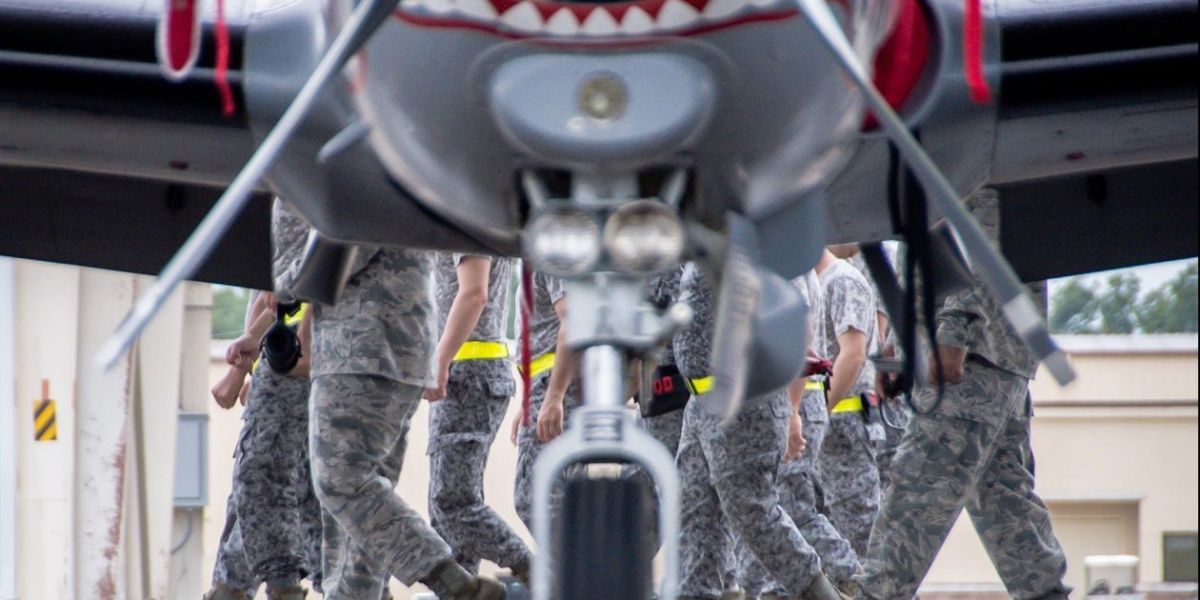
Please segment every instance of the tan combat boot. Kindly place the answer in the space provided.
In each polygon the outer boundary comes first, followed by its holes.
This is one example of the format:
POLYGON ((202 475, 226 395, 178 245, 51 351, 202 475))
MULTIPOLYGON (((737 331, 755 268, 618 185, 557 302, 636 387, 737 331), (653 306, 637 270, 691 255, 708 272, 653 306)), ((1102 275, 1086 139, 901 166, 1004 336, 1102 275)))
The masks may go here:
POLYGON ((429 575, 421 580, 435 593, 439 600, 505 600, 507 593, 505 587, 499 582, 490 578, 473 575, 466 570, 453 560, 446 560, 433 569, 429 575))
POLYGON ((307 592, 301 585, 291 585, 293 586, 275 587, 267 587, 267 596, 268 600, 305 600, 307 597, 307 592))
POLYGON ((218 584, 205 593, 201 600, 248 600, 247 596, 241 591, 229 587, 222 584, 218 584))
POLYGON ((852 598, 838 590, 828 578, 823 574, 818 574, 809 587, 801 596, 799 600, 852 600, 852 598))
POLYGON ((746 600, 746 594, 741 590, 727 590, 722 593, 720 600, 746 600))

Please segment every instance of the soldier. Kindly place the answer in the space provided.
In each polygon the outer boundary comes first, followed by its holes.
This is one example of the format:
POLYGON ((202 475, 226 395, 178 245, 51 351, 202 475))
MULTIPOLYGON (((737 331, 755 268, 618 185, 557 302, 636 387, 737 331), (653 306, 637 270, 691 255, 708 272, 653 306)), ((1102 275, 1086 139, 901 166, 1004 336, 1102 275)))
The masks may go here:
MULTIPOLYGON (((886 437, 876 445, 876 462, 879 473, 881 490, 884 494, 890 486, 893 459, 911 415, 911 410, 901 398, 891 398, 884 396, 877 385, 876 394, 879 408, 886 417, 883 421, 886 437)), ((863 274, 872 289, 876 310, 876 343, 871 351, 890 358, 895 355, 894 347, 886 342, 892 338, 889 318, 878 286, 872 277, 857 244, 846 244, 832 248, 833 253, 846 260, 863 274)), ((890 252, 886 252, 894 268, 895 262, 894 255, 890 252)))
POLYGON ((326 599, 378 600, 390 575, 409 587, 420 580, 442 600, 502 600, 506 595, 500 582, 471 574, 454 560, 451 549, 419 515, 394 492, 402 466, 411 419, 425 389, 438 385, 433 366, 437 321, 430 277, 436 263, 432 253, 407 249, 359 247, 341 298, 334 306, 315 306, 310 427, 313 474, 323 511, 324 594, 326 599))
MULTIPOLYGON (((736 537, 749 549, 791 598, 835 600, 842 597, 821 570, 821 561, 780 505, 775 480, 788 443, 788 419, 791 412, 787 394, 783 390, 750 401, 728 426, 721 426, 719 418, 707 413, 695 398, 686 406, 677 462, 682 480, 681 549, 681 599, 716 599, 724 590, 719 578, 725 533, 719 522, 723 513, 736 537)), ((695 309, 694 321, 675 338, 675 355, 681 372, 691 383, 695 394, 703 394, 712 386, 708 362, 714 322, 712 293, 696 265, 688 264, 681 277, 681 298, 695 309)))
POLYGON ((469 570, 476 571, 481 558, 511 569, 514 576, 528 584, 532 555, 523 541, 483 500, 483 476, 490 446, 505 416, 509 400, 515 392, 512 365, 504 335, 508 312, 508 289, 512 275, 513 259, 443 253, 436 257, 436 293, 443 330, 436 354, 437 386, 427 390, 426 397, 431 400, 429 453, 431 468, 429 503, 432 525, 453 550, 457 561, 469 570))
MULTIPOLYGON (((986 292, 977 285, 948 297, 937 315, 937 352, 942 368, 930 357, 930 385, 917 393, 922 405, 931 406, 941 383, 942 402, 936 412, 914 415, 895 458, 896 474, 890 494, 885 498, 871 539, 865 574, 860 580, 859 598, 888 600, 913 597, 961 510, 966 509, 1010 595, 1017 599, 1067 599, 1070 589, 1061 582, 1067 566, 1063 551, 1053 533, 1048 512, 1034 489, 1033 458, 1030 443, 1031 406, 1028 386, 1038 362, 986 292)), ((998 199, 994 190, 984 190, 968 198, 967 203, 985 229, 994 236, 998 227, 998 199)))
POLYGON ((825 343, 823 355, 833 361, 832 373, 827 382, 826 399, 830 415, 829 429, 819 459, 825 508, 829 519, 860 556, 865 554, 880 495, 879 476, 875 461, 875 444, 883 439, 883 432, 870 433, 865 415, 868 405, 864 398, 874 390, 874 368, 866 356, 875 335, 876 324, 873 294, 865 278, 851 266, 826 249, 815 268, 822 288, 825 343))
MULTIPOLYGON (((514 502, 517 513, 529 530, 533 531, 532 514, 533 466, 543 446, 561 434, 567 413, 580 406, 582 398, 576 375, 578 368, 577 356, 566 346, 566 333, 562 325, 565 320, 566 302, 564 285, 560 279, 541 273, 534 273, 532 277, 533 305, 530 311, 528 327, 530 336, 530 423, 522 424, 519 414, 514 424, 520 428, 517 434, 518 455, 514 488, 514 502)), ((560 498, 556 495, 556 507, 560 498)))
MULTIPOLYGON (((320 552, 320 508, 313 489, 308 456, 307 421, 308 417, 311 317, 303 308, 286 322, 296 328, 302 349, 301 357, 289 373, 280 375, 264 364, 254 367, 235 456, 234 481, 230 499, 231 522, 225 527, 230 546, 222 545, 218 564, 229 564, 234 540, 240 540, 242 553, 253 578, 253 587, 265 581, 270 600, 302 600, 306 594, 298 580, 307 574, 318 589, 321 583, 320 552)), ((277 199, 272 210, 273 269, 277 285, 292 280, 307 234, 307 224, 277 199)), ((273 293, 256 293, 252 301, 256 318, 249 319, 246 332, 229 346, 226 359, 239 373, 258 360, 260 339, 275 320, 276 299, 273 293)), ((237 594, 216 585, 207 598, 238 598, 237 594)), ((254 594, 243 585, 238 593, 254 594)))
MULTIPOLYGON (((829 421, 823 384, 819 376, 800 377, 788 387, 788 395, 795 413, 789 421, 789 437, 799 437, 802 443, 791 442, 788 449, 803 450, 798 456, 791 454, 780 468, 777 486, 781 504, 806 540, 813 546, 821 560, 824 571, 839 588, 847 587, 852 577, 860 571, 859 558, 849 543, 825 516, 819 512, 817 502, 819 486, 817 459, 821 452, 829 421)), ((822 317, 822 295, 820 283, 814 271, 793 280, 809 307, 809 357, 816 357, 815 348, 824 348, 824 325, 822 317)), ((764 600, 786 598, 782 591, 767 575, 765 569, 747 552, 739 552, 744 587, 750 596, 766 591, 764 600)))

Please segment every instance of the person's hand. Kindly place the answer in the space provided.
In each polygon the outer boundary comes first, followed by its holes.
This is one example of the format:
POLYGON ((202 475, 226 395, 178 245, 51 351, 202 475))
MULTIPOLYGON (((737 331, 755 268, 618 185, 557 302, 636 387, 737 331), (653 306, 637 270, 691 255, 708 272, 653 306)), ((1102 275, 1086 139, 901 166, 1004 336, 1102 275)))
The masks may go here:
POLYGON ((518 438, 524 416, 523 411, 517 411, 514 415, 512 419, 510 434, 509 438, 512 445, 516 446, 518 442, 518 438))
POLYGON ((245 379, 246 372, 236 367, 231 367, 223 377, 210 390, 216 404, 223 409, 229 409, 237 402, 240 390, 244 387, 243 382, 245 379))
POLYGON ((966 349, 947 346, 937 346, 937 353, 941 363, 941 373, 938 372, 938 362, 932 355, 929 360, 929 379, 931 384, 946 383, 953 383, 958 381, 962 378, 967 354, 966 349))
POLYGON ((800 459, 803 455, 806 448, 806 441, 803 436, 802 429, 803 424, 800 416, 794 413, 789 419, 789 427, 787 445, 787 451, 785 456, 785 460, 792 461, 800 459))
POLYGON ((238 396, 238 400, 243 407, 246 405, 251 386, 253 380, 248 378, 242 386, 238 396))
POLYGON ((448 377, 449 365, 438 368, 438 385, 434 388, 427 388, 423 394, 423 398, 428 401, 433 402, 441 400, 446 397, 447 393, 448 377))
POLYGON ((259 352, 259 341, 243 334, 232 342, 228 347, 226 353, 226 362, 233 366, 248 369, 253 363, 259 352))
POLYGON ((562 399, 555 400, 547 396, 542 405, 537 416, 537 431, 539 442, 548 443, 561 434, 563 430, 564 412, 562 399))

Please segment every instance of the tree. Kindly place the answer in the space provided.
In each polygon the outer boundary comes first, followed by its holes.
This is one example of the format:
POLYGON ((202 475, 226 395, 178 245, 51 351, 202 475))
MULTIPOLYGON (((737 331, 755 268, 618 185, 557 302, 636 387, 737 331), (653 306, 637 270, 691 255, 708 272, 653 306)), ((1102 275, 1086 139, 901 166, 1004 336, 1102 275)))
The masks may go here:
POLYGON ((1127 272, 1111 275, 1107 281, 1107 287, 1104 292, 1096 297, 1096 308, 1100 318, 1100 331, 1104 333, 1117 334, 1129 334, 1134 332, 1137 325, 1136 306, 1140 289, 1140 280, 1136 275, 1127 272))
POLYGON ((1148 333, 1169 333, 1198 332, 1197 315, 1198 306, 1197 299, 1197 262, 1192 262, 1170 280, 1146 294, 1145 298, 1135 307, 1136 319, 1141 329, 1148 333))
POLYGON ((246 289, 218 286, 214 288, 212 303, 213 308, 212 319, 212 338, 217 339, 233 339, 239 336, 244 328, 245 314, 249 297, 249 293, 246 289))
POLYGON ((1096 291, 1094 286, 1086 284, 1079 278, 1073 278, 1062 287, 1058 289, 1051 300, 1050 315, 1050 326, 1053 333, 1096 333, 1097 306, 1096 291))

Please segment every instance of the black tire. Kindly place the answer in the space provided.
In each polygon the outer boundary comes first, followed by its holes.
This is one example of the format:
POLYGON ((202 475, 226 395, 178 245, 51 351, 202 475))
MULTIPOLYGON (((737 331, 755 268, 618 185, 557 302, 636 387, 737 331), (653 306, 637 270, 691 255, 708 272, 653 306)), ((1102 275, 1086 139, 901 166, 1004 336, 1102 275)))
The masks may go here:
POLYGON ((560 522, 556 528, 556 547, 561 549, 557 566, 555 599, 588 600, 649 600, 652 596, 653 531, 657 526, 651 518, 649 490, 638 480, 629 478, 591 478, 575 477, 566 482, 560 522))

